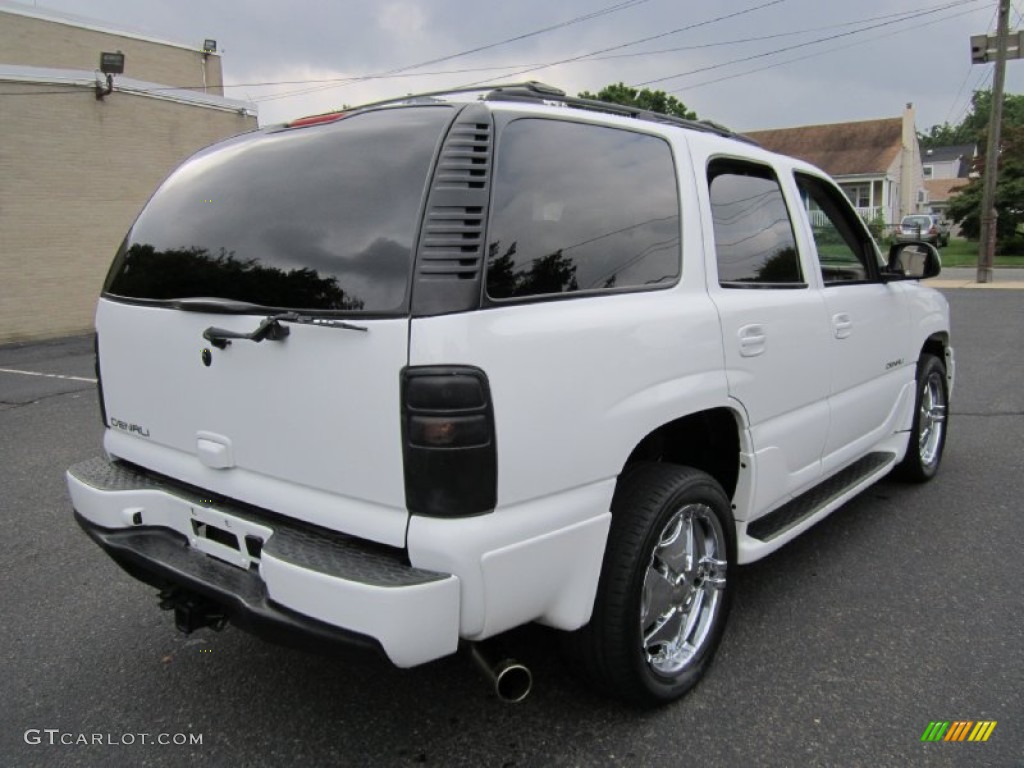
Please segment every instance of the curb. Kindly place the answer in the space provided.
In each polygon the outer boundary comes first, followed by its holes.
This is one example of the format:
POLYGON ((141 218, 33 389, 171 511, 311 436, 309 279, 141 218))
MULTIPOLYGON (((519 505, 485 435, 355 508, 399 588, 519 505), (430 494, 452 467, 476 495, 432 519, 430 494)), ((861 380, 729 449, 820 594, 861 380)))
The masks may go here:
POLYGON ((984 283, 980 283, 970 280, 932 279, 923 281, 923 284, 933 288, 942 289, 999 290, 1024 290, 1024 280, 1014 280, 984 283))

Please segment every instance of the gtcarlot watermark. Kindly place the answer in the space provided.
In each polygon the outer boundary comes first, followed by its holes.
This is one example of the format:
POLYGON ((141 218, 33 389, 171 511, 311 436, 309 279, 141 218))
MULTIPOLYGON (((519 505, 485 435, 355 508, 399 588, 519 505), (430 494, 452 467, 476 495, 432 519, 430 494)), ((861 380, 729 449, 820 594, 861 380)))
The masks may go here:
POLYGON ((66 746, 122 746, 145 745, 178 746, 195 746, 203 744, 203 733, 135 733, 127 732, 118 734, 112 733, 100 733, 68 732, 58 729, 46 728, 44 729, 27 729, 24 733, 24 742, 29 745, 66 746))

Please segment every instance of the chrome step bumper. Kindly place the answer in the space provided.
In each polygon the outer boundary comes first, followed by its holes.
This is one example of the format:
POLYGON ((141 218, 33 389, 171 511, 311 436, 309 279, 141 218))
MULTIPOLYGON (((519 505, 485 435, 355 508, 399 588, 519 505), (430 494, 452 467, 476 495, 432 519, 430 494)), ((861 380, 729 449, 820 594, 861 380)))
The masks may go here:
POLYGON ((68 469, 67 480, 79 525, 117 562, 133 576, 160 589, 175 587, 198 594, 220 605, 233 624, 273 640, 297 645, 336 643, 381 650, 396 666, 412 666, 453 653, 458 648, 459 584, 455 576, 408 566, 402 551, 297 522, 227 500, 208 498, 203 492, 121 462, 96 457, 68 469))

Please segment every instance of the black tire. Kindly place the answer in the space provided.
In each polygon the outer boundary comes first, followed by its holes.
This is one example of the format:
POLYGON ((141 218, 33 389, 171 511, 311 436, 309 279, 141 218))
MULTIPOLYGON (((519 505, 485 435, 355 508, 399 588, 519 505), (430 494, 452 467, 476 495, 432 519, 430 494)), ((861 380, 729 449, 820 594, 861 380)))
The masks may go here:
POLYGON ((718 482, 702 471, 670 464, 642 463, 631 468, 620 479, 612 504, 612 522, 592 617, 588 625, 566 637, 565 649, 573 666, 603 692, 643 705, 663 704, 681 697, 701 679, 719 644, 731 605, 735 550, 735 538, 730 503, 718 482), (670 636, 679 625, 677 640, 687 635, 688 617, 695 619, 693 653, 684 658, 688 646, 679 647, 655 637, 662 632, 670 636), (669 608, 645 628, 641 627, 660 606, 669 608), (680 535, 689 554, 680 560, 676 549, 680 535), (669 567, 668 562, 686 564, 677 572, 669 567), (652 656, 649 650, 660 645, 664 648, 652 656), (670 529, 676 532, 676 538, 665 538, 670 529), (659 625, 663 628, 655 632, 647 631, 659 625), (698 561, 697 551, 705 553, 698 561))
POLYGON ((896 469, 896 477, 907 481, 922 483, 930 480, 937 474, 941 461, 947 436, 949 396, 945 365, 937 356, 926 353, 919 359, 916 377, 916 392, 914 417, 906 455, 896 469))

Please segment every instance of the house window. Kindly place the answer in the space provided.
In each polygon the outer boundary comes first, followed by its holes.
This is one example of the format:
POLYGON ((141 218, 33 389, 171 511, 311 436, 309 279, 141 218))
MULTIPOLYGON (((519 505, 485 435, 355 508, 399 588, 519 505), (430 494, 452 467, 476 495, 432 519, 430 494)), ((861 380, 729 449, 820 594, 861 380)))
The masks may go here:
POLYGON ((843 185, 841 188, 846 195, 852 205, 858 208, 867 208, 871 206, 870 197, 870 184, 866 183, 865 184, 843 185))
POLYGON ((929 179, 933 177, 933 172, 934 170, 932 165, 923 165, 923 174, 924 178, 929 179))

